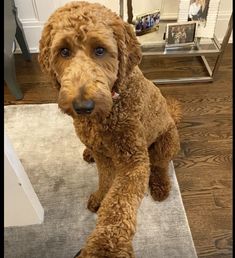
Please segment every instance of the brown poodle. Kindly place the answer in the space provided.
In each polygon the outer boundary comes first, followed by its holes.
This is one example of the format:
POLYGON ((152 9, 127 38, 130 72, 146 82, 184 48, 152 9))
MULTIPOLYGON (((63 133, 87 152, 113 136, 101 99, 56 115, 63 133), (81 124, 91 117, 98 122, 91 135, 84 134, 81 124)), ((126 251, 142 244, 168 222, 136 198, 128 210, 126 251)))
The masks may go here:
POLYGON ((149 185, 151 194, 154 200, 161 201, 168 196, 170 188, 168 172, 168 164, 179 149, 179 139, 176 124, 180 118, 179 106, 176 101, 167 102, 155 85, 144 77, 138 66, 141 60, 141 53, 140 46, 130 25, 124 22, 118 15, 101 5, 78 1, 70 3, 56 10, 45 25, 40 43, 39 61, 43 70, 50 75, 54 84, 59 90, 58 104, 61 110, 72 117, 77 135, 87 148, 84 152, 84 159, 88 161, 95 161, 97 165, 99 178, 99 189, 91 195, 88 201, 88 209, 95 213, 98 209, 98 217, 96 227, 89 237, 79 257, 99 258, 118 258, 135 257, 132 246, 132 241, 136 228, 137 210, 149 185))

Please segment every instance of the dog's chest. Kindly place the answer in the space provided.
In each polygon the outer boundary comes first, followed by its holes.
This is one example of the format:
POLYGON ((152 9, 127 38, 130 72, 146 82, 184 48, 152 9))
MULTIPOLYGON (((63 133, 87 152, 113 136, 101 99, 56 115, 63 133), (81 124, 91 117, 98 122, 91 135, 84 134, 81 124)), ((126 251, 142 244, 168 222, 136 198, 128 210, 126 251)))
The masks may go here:
POLYGON ((93 150, 101 152, 106 152, 106 148, 104 142, 104 140, 100 131, 101 131, 100 127, 99 125, 95 125, 91 123, 87 122, 79 123, 75 121, 74 120, 74 124, 77 135, 83 144, 90 149, 93 150))

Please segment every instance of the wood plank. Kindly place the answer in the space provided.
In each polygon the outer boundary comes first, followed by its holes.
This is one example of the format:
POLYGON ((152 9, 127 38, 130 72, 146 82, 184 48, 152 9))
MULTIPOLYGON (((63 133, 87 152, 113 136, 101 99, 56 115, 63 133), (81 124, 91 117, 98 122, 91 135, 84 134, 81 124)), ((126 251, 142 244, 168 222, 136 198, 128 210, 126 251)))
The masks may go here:
POLYGON ((185 141, 181 142, 181 153, 177 156, 182 158, 186 157, 189 157, 203 155, 218 155, 231 154, 232 146, 231 142, 230 140, 216 141, 205 140, 204 142, 196 141, 185 141))
POLYGON ((194 116, 194 115, 183 119, 181 123, 179 125, 179 132, 181 139, 181 141, 203 141, 222 140, 220 139, 227 140, 231 140, 232 138, 232 122, 231 115, 217 114, 213 114, 211 115, 204 115, 202 116, 198 115, 194 116))
MULTIPOLYGON (((214 197, 214 200, 216 207, 223 208, 232 208, 232 186, 231 182, 226 181, 231 185, 229 185, 231 190, 229 191, 225 191, 224 188, 220 189, 216 189, 213 193, 214 197)), ((225 183, 227 182, 222 182, 225 183)))

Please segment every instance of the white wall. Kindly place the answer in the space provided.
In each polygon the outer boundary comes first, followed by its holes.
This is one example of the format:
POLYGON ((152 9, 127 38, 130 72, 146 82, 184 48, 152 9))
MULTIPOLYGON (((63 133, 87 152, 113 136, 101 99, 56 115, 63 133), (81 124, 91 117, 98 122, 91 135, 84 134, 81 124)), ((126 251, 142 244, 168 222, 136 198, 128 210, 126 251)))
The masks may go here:
MULTIPOLYGON (((231 14, 233 10, 233 1, 231 0, 221 0, 219 8, 219 11, 217 20, 215 30, 215 34, 216 36, 219 40, 221 42, 225 34, 229 19, 231 14)), ((230 43, 234 42, 232 41, 233 31, 232 33, 229 41, 230 43)))
MULTIPOLYGON (((31 52, 38 52, 38 44, 43 26, 43 25, 53 11, 57 8, 61 6, 70 1, 71 0, 15 0, 16 5, 18 8, 18 13, 19 17, 22 22, 26 36, 31 52)), ((136 14, 148 12, 149 10, 160 9, 161 13, 161 19, 177 19, 178 12, 178 8, 180 0, 144 0, 146 1, 133 0, 133 14, 136 15, 136 14)), ((232 10, 232 0, 221 0, 219 10, 218 17, 215 30, 215 34, 221 43, 227 27, 227 26, 232 10)), ((98 2, 106 6, 119 14, 119 0, 87 0, 90 2, 98 2)), ((126 0, 124 0, 124 5, 125 7, 124 14, 125 12, 124 19, 126 19, 126 0)), ((230 38, 230 43, 232 43, 232 35, 230 38)))

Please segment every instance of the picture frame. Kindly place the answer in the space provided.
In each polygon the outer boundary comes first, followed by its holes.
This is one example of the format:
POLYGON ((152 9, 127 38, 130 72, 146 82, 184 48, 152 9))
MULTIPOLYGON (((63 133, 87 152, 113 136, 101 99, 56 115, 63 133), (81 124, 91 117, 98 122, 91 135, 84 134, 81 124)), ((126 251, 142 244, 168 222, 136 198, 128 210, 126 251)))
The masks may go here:
POLYGON ((168 48, 188 46, 194 45, 195 43, 195 38, 197 26, 197 22, 193 21, 189 22, 179 23, 170 23, 166 25, 166 35, 165 39, 166 43, 165 46, 168 48))
POLYGON ((215 27, 217 19, 220 1, 221 0, 180 0, 179 8, 178 17, 177 21, 180 22, 193 21, 197 21, 198 25, 197 26, 196 37, 198 37, 213 38, 214 36, 215 27))
POLYGON ((158 9, 154 10, 154 11, 138 15, 136 17, 134 22, 135 26, 135 31, 137 36, 140 36, 144 34, 158 30, 159 26, 160 18, 160 10, 158 9))

